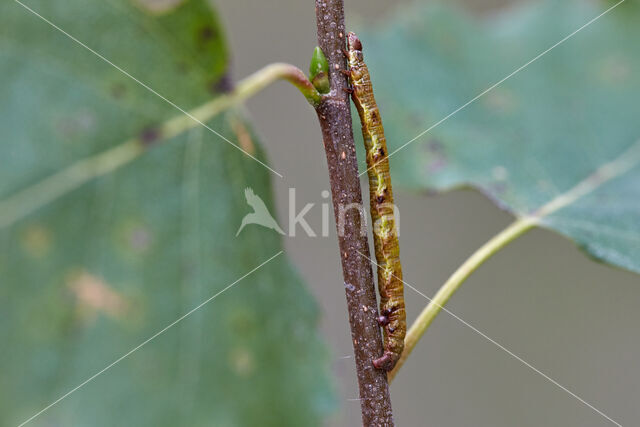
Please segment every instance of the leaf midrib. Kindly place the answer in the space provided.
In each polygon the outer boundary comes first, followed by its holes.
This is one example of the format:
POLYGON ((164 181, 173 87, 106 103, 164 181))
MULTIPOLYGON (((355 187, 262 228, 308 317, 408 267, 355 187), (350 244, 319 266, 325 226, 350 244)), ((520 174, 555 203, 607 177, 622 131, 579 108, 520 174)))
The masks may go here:
POLYGON ((538 222, 556 212, 566 207, 571 205, 585 196, 593 192, 606 183, 627 173, 640 163, 640 140, 639 140, 613 160, 602 165, 584 179, 567 191, 563 192, 547 203, 534 211, 533 213, 524 217, 529 217, 538 222))

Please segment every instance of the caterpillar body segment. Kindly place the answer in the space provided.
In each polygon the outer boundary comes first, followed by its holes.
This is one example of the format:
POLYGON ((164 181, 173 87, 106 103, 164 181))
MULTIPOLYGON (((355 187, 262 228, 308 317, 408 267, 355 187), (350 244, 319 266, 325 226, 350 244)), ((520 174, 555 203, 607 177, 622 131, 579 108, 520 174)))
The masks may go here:
POLYGON ((406 331, 406 315, 403 291, 402 272, 399 256, 399 248, 395 217, 386 141, 380 115, 374 96, 370 76, 362 55, 362 44, 355 34, 350 32, 347 37, 347 56, 352 99, 357 109, 361 121, 367 161, 370 198, 370 209, 373 228, 375 255, 378 266, 377 270, 378 286, 380 297, 380 311, 379 324, 383 327, 384 339, 384 354, 373 361, 374 367, 387 371, 393 369, 403 350, 406 331))

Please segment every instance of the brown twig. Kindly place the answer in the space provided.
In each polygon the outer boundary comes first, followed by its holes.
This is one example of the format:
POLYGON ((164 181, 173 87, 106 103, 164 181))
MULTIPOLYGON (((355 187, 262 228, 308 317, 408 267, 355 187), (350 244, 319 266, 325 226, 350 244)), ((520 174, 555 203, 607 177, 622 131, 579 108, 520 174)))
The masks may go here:
POLYGON ((371 265, 368 260, 369 254, 366 230, 363 223, 362 210, 345 208, 352 206, 363 206, 351 120, 347 78, 340 72, 346 70, 345 59, 342 52, 345 48, 345 34, 343 0, 316 0, 316 10, 318 43, 329 61, 329 74, 331 90, 315 108, 321 125, 329 172, 335 218, 338 225, 338 237, 358 380, 363 424, 367 426, 393 426, 392 411, 386 372, 373 368, 372 361, 382 355, 383 349, 380 329, 376 321, 378 313, 375 288, 371 265))

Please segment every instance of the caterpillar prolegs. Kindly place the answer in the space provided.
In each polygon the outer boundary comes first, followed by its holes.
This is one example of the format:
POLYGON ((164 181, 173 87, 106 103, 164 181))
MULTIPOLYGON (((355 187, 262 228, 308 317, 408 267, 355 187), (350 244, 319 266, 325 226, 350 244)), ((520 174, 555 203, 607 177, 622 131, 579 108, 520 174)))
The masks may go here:
POLYGON ((368 171, 370 199, 370 209, 373 228, 375 255, 377 262, 378 287, 380 296, 380 312, 379 323, 384 329, 384 354, 373 361, 374 367, 387 371, 393 369, 403 350, 406 331, 406 316, 403 292, 402 272, 399 256, 399 249, 395 218, 386 141, 380 115, 373 93, 372 85, 368 69, 363 59, 362 44, 356 35, 350 32, 347 37, 347 55, 350 81, 352 88, 352 98, 360 117, 365 148, 368 171))

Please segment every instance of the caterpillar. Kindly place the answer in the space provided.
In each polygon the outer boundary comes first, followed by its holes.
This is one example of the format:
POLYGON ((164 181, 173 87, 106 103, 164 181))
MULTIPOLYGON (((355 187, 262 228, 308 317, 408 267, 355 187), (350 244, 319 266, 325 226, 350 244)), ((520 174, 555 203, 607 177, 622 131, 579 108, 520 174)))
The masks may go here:
POLYGON ((372 362, 375 368, 389 371, 393 369, 403 350, 406 331, 406 316, 403 292, 402 270, 399 255, 399 248, 395 217, 386 141, 380 115, 373 93, 372 85, 368 69, 363 59, 362 45, 355 33, 349 32, 347 36, 347 49, 345 53, 349 67, 348 75, 351 85, 350 93, 359 115, 362 126, 362 132, 365 146, 370 198, 370 208, 373 230, 375 255, 377 262, 378 289, 380 296, 380 315, 377 321, 383 329, 384 341, 384 354, 372 362))

